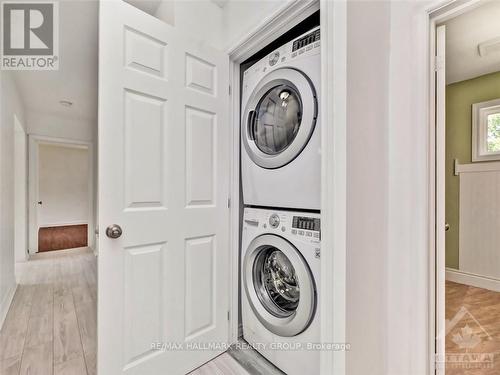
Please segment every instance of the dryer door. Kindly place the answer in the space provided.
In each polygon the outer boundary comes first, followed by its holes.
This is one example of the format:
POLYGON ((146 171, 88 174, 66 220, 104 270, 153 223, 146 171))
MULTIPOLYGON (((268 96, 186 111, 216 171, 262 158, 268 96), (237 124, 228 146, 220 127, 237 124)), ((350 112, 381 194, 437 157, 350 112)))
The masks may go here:
POLYGON ((282 336, 291 337, 299 334, 307 328, 314 316, 316 305, 316 292, 314 279, 306 262, 297 249, 290 243, 281 237, 274 235, 267 234, 255 238, 250 244, 245 255, 243 266, 243 282, 246 294, 253 311, 261 323, 273 333, 282 336))
POLYGON ((309 140, 315 127, 318 109, 316 93, 309 79, 303 74, 297 70, 289 68, 283 68, 273 71, 265 76, 255 89, 249 99, 242 120, 242 141, 249 156, 256 164, 264 168, 273 169, 281 167, 287 164, 300 154, 309 140))

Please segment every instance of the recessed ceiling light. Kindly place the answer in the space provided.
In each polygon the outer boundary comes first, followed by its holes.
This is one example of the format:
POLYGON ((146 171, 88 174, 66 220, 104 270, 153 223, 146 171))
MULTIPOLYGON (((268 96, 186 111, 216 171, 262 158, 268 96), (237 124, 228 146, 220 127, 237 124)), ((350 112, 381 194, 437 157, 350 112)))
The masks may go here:
POLYGON ((66 100, 61 100, 59 103, 63 106, 67 107, 71 107, 73 104, 73 102, 66 100))

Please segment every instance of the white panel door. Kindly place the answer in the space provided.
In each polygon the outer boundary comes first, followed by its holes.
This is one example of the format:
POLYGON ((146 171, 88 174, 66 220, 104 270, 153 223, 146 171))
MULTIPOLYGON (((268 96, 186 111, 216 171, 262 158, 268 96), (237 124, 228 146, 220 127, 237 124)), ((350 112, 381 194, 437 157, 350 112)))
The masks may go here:
POLYGON ((196 346, 228 342, 228 239, 229 211, 227 207, 229 159, 228 102, 228 56, 199 43, 189 41, 172 27, 124 2, 100 1, 99 88, 99 213, 100 233, 98 313, 98 370, 100 375, 135 374, 140 375, 185 374, 222 352, 221 344, 208 350, 196 350, 196 346), (114 240, 106 235, 106 227, 117 223, 122 229, 122 235, 114 240), (166 350, 157 350, 162 344, 166 345, 166 350))

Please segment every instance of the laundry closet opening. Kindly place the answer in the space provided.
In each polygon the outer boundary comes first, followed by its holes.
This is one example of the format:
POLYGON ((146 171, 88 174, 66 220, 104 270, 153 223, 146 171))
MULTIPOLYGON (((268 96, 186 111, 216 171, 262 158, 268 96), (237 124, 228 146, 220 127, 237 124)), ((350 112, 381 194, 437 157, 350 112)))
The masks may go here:
POLYGON ((320 351, 305 349, 310 345, 321 341, 319 316, 321 252, 321 137, 320 114, 321 102, 320 15, 317 11, 270 43, 240 65, 240 131, 241 195, 240 216, 241 220, 240 277, 239 298, 241 302, 240 340, 253 346, 262 357, 261 364, 269 363, 288 374, 320 373, 320 351))

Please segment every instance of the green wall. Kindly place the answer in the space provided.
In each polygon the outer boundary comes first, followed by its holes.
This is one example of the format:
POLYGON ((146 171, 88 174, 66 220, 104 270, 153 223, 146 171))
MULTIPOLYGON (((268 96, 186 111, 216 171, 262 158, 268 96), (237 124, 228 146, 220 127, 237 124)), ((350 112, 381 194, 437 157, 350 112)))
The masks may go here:
POLYGON ((454 159, 458 159, 460 163, 471 163, 472 111, 472 104, 500 98, 500 71, 472 79, 451 84, 446 87, 446 181, 446 220, 450 225, 450 229, 446 234, 446 266, 458 269, 459 263, 459 177, 454 175, 454 159))

